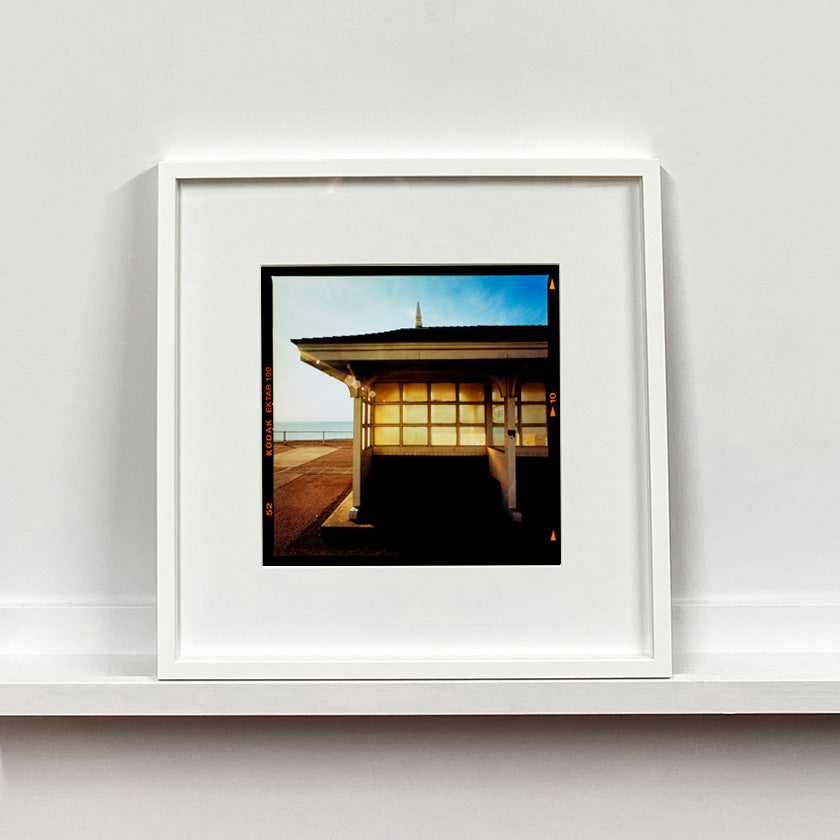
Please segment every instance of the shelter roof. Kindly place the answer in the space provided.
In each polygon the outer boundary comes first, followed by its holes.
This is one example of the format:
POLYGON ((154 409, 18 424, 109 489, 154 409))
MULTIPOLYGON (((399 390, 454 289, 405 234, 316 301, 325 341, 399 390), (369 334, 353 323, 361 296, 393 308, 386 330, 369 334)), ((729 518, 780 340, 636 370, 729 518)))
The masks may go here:
POLYGON ((441 326, 414 328, 404 328, 380 332, 349 335, 302 338, 290 340, 296 345, 305 344, 316 344, 320 345, 343 344, 442 342, 547 341, 549 336, 549 328, 545 325, 487 325, 483 326, 441 326))

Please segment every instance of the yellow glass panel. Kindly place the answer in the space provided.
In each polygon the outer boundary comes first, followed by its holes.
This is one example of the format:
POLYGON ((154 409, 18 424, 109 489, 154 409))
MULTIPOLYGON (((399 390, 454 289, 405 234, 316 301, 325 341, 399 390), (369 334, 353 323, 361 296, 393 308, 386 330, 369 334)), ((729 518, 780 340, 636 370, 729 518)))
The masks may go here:
POLYGON ((427 383, 405 383, 403 386, 403 402, 425 402, 428 398, 428 388, 427 383))
POLYGON ((419 427, 403 426, 403 445, 428 445, 428 430, 426 426, 419 427))
POLYGON ((476 426, 461 426, 459 430, 460 434, 460 445, 485 445, 486 437, 484 428, 476 426))
POLYGON ((492 445, 497 446, 504 446, 504 426, 494 426, 492 432, 492 445))
POLYGON ((461 383, 459 386, 459 400, 469 402, 484 402, 484 386, 480 383, 461 383))
POLYGON ((403 414, 403 423, 428 423, 428 406, 424 404, 422 405, 415 405, 403 404, 402 408, 403 414))
POLYGON ((475 424, 484 422, 485 413, 484 412, 484 405, 467 405, 461 404, 459 407, 459 422, 475 424))
POLYGON ((522 441, 520 445, 527 446, 547 446, 547 430, 543 427, 529 427, 525 426, 521 428, 522 441))
POLYGON ((455 446, 457 443, 456 430, 454 426, 450 427, 435 427, 433 426, 431 430, 431 439, 432 445, 441 446, 455 446))
POLYGON ((450 423, 454 424, 456 421, 456 405, 431 405, 431 423, 450 423))
POLYGON ((538 426, 523 426, 521 429, 521 439, 518 439, 518 445, 527 446, 548 446, 547 435, 547 428, 538 426))
POLYGON ((497 384, 493 383, 491 387, 491 394, 493 402, 503 402, 500 390, 497 384))
POLYGON ((545 404, 532 404, 534 405, 523 404, 521 407, 521 422, 524 424, 545 424, 547 419, 546 408, 545 404))
POLYGON ((455 402, 456 398, 456 391, 454 383, 431 383, 431 401, 455 402))
POLYGON ((375 427, 374 436, 375 445, 399 445, 400 442, 399 427, 375 427))
POLYGON ((492 418, 493 422, 504 426, 505 414, 504 409, 504 405, 494 405, 492 408, 492 418))
POLYGON ((391 423, 398 424, 400 421, 400 405, 376 405, 374 415, 376 423, 391 423))
POLYGON ((544 383, 523 383, 521 387, 521 400, 524 402, 544 402, 546 398, 546 392, 544 383))
POLYGON ((375 386, 375 402, 379 403, 390 402, 400 402, 399 383, 380 383, 375 386))

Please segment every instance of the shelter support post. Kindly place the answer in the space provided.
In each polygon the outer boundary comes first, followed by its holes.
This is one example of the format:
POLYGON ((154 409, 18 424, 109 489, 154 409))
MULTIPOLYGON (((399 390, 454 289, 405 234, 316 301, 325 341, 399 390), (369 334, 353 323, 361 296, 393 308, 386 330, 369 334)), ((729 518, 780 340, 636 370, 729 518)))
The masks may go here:
POLYGON ((503 507, 506 513, 514 522, 522 521, 522 516, 517 507, 516 450, 516 376, 508 375, 497 379, 504 402, 504 421, 505 429, 503 454, 496 451, 489 452, 491 473, 500 483, 503 507))
POLYGON ((363 426, 362 418, 363 406, 363 399, 358 390, 352 395, 353 401, 353 434, 352 453, 353 461, 352 476, 353 480, 352 499, 352 506, 349 512, 349 517, 352 522, 359 519, 362 502, 362 494, 363 426))

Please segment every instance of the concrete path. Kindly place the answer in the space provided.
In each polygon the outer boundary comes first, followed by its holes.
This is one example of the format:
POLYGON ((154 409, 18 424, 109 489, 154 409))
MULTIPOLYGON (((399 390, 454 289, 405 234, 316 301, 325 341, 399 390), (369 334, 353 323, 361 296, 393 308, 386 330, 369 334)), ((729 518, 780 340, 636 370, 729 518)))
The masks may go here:
POLYGON ((317 445, 298 447, 275 453, 274 464, 275 541, 274 546, 275 556, 282 555, 290 544, 310 525, 317 521, 325 510, 347 494, 352 485, 352 449, 348 447, 333 447, 317 445))
POLYGON ((275 490, 303 475, 352 475, 352 451, 348 448, 335 448, 324 446, 311 446, 288 450, 274 455, 274 486, 275 490))
POLYGON ((275 556, 284 554, 285 550, 308 526, 317 521, 322 512, 330 505, 347 494, 351 481, 347 475, 295 475, 295 480, 275 491, 274 544, 275 556))
POLYGON ((335 451, 335 448, 327 446, 305 446, 292 448, 278 447, 274 450, 274 467, 275 471, 289 468, 301 465, 335 451))

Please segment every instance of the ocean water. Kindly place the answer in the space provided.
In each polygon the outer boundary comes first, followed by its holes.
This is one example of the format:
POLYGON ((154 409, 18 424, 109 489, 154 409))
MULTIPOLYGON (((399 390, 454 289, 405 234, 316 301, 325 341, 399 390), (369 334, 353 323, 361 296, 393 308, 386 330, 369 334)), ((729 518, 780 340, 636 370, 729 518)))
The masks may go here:
POLYGON ((274 427, 274 441, 284 441, 284 430, 286 440, 313 440, 346 438, 351 439, 353 435, 353 421, 305 421, 291 422, 277 421, 274 427))

